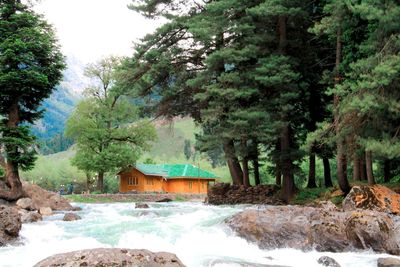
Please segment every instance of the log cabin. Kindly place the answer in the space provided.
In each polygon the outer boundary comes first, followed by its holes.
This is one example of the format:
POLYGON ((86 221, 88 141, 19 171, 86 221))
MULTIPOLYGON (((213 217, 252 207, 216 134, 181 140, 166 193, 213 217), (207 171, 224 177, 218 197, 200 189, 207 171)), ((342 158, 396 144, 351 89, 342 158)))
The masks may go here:
POLYGON ((135 192, 156 192, 179 193, 189 193, 196 194, 207 193, 208 187, 210 183, 214 183, 217 177, 210 172, 201 169, 196 166, 189 164, 137 164, 129 168, 128 170, 119 172, 118 174, 120 178, 119 189, 120 193, 135 192))

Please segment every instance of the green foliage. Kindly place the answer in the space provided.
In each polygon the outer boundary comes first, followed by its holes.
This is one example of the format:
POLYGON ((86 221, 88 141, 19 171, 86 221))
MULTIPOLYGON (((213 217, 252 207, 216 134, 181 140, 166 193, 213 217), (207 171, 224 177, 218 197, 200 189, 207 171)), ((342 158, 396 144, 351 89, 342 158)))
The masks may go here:
POLYGON ((157 164, 155 160, 151 158, 146 158, 143 162, 143 164, 157 164))
POLYGON ((295 195, 295 197, 292 202, 294 204, 303 204, 310 203, 318 199, 323 198, 327 193, 328 195, 330 190, 325 188, 314 188, 312 189, 306 188, 301 190, 295 195))
MULTIPOLYGON (((80 169, 86 172, 93 172, 98 173, 101 177, 104 173, 115 172, 119 169, 123 169, 136 162, 142 153, 150 148, 150 142, 156 140, 156 135, 154 127, 149 121, 143 120, 138 121, 138 114, 137 110, 124 96, 119 90, 119 88, 114 86, 115 82, 115 69, 119 61, 117 58, 110 57, 102 60, 93 65, 89 65, 86 70, 86 75, 94 81, 93 86, 86 89, 87 98, 79 103, 75 110, 67 122, 65 135, 75 140, 77 151, 72 163, 80 169)), ((110 185, 115 192, 115 186, 110 185)), ((98 188, 101 192, 104 188, 98 188)))
POLYGON ((7 1, 2 0, 0 4, 0 128, 0 146, 5 152, 4 157, 17 168, 28 169, 32 167, 36 158, 35 151, 32 146, 34 140, 25 124, 31 123, 41 116, 42 112, 39 107, 44 99, 48 97, 62 77, 62 71, 65 66, 53 29, 41 16, 34 13, 27 5, 15 0, 7 1))
POLYGON ((191 145, 190 140, 185 140, 184 143, 184 154, 187 160, 189 160, 192 156, 192 149, 191 145))
POLYGON ((28 170, 32 168, 37 157, 36 152, 33 147, 35 137, 30 134, 29 127, 25 126, 21 126, 13 128, 8 127, 3 124, 0 124, 0 131, 3 135, 0 135, 0 144, 6 148, 7 154, 7 160, 18 163, 20 168, 23 170, 28 170))

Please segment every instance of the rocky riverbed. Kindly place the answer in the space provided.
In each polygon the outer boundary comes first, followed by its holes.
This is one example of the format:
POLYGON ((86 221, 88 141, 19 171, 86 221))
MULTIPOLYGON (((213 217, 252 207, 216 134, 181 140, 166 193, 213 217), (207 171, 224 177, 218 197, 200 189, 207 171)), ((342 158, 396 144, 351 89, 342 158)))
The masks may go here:
POLYGON ((400 255, 400 225, 399 208, 400 200, 399 195, 385 187, 377 185, 372 187, 366 186, 355 186, 343 202, 343 209, 338 208, 330 202, 320 203, 316 207, 302 206, 262 206, 241 212, 226 220, 227 224, 240 236, 256 244, 262 249, 291 248, 306 250, 311 250, 337 252, 342 252, 366 250, 372 250, 376 252, 400 255))

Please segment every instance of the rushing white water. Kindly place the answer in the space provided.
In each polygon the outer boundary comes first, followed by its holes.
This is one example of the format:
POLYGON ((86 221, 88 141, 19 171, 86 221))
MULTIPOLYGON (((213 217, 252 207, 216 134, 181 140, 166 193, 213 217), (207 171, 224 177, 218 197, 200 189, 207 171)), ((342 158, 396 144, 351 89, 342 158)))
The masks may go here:
POLYGON ((238 237, 223 224, 224 219, 246 208, 252 208, 247 206, 231 206, 221 207, 207 206, 200 203, 156 203, 150 204, 150 209, 135 209, 133 203, 114 203, 112 204, 89 204, 79 205, 84 209, 77 213, 82 216, 82 220, 71 222, 62 221, 63 213, 48 217, 44 221, 31 224, 24 224, 20 233, 23 245, 0 248, 0 267, 32 266, 39 261, 54 254, 90 248, 111 247, 146 249, 153 251, 165 251, 175 253, 188 266, 244 266, 262 266, 263 264, 308 267, 319 266, 316 260, 324 254, 335 259, 344 267, 375 267, 377 258, 384 256, 371 253, 332 253, 304 252, 292 249, 262 250, 238 237))

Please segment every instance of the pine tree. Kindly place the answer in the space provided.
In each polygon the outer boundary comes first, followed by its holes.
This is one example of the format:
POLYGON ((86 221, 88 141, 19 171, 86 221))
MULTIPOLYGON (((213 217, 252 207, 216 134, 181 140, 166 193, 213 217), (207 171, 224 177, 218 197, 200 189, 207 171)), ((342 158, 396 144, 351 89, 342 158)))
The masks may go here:
POLYGON ((61 53, 52 27, 40 16, 36 14, 26 5, 17 0, 1 0, 0 5, 0 115, 1 119, 0 128, 0 146, 1 150, 0 161, 6 172, 6 182, 9 190, 0 189, 0 197, 9 200, 18 199, 22 194, 22 187, 19 175, 19 168, 25 170, 31 168, 35 160, 34 139, 26 124, 31 123, 40 117, 41 113, 40 106, 43 100, 48 97, 62 77, 62 71, 64 67, 63 57, 61 53))

